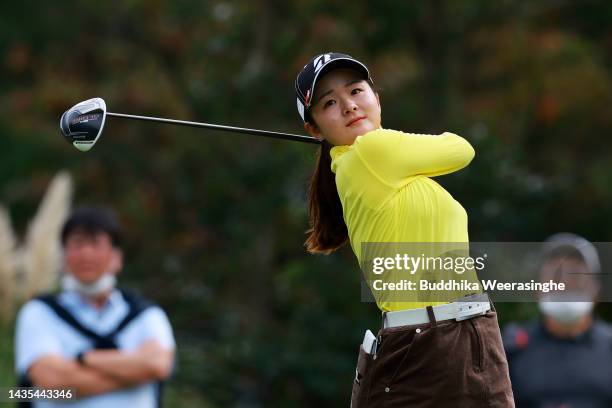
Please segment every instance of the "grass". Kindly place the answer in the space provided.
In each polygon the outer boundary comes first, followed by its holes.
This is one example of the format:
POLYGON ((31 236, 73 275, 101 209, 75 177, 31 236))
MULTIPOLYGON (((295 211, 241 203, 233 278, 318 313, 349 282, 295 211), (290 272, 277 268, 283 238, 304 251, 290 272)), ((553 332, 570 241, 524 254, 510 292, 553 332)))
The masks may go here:
POLYGON ((0 387, 6 387, 15 386, 17 382, 13 367, 13 322, 8 323, 0 322, 0 387))

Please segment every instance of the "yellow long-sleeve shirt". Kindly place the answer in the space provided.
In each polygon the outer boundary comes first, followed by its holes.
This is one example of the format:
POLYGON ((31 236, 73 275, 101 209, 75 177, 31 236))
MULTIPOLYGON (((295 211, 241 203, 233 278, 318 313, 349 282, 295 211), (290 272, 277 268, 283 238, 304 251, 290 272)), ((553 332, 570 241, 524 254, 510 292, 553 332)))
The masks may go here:
MULTIPOLYGON (((474 149, 466 140, 452 133, 444 133, 438 136, 406 133, 387 129, 378 129, 356 138, 352 145, 332 147, 331 151, 332 163, 331 167, 336 176, 336 183, 352 248, 361 265, 361 243, 369 242, 468 242, 467 215, 463 207, 443 188, 431 178, 456 171, 468 165, 475 155, 474 149)), ((377 304, 382 311, 392 311, 446 302, 398 302, 377 298, 377 304)))

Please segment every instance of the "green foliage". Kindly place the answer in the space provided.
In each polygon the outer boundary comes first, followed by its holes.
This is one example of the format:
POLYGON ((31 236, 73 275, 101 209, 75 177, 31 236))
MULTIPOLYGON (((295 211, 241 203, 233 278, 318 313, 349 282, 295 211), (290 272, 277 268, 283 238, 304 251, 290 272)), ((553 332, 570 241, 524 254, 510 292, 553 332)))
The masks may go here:
POLYGON ((0 323, 0 383, 4 387, 17 385, 17 381, 14 374, 13 357, 13 340, 11 333, 10 325, 2 323, 0 323))

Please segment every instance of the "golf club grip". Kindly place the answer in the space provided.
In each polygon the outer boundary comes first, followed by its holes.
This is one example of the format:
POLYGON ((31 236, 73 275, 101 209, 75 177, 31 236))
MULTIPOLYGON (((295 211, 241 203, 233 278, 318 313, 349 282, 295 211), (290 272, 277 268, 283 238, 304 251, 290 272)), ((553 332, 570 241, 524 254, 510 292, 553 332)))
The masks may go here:
POLYGON ((262 130, 219 125, 213 124, 178 120, 163 118, 151 117, 108 112, 106 112, 106 115, 115 117, 145 121, 150 121, 185 126, 203 128, 222 131, 226 131, 238 133, 250 134, 267 137, 308 143, 315 144, 320 144, 321 142, 315 138, 307 136, 262 130))

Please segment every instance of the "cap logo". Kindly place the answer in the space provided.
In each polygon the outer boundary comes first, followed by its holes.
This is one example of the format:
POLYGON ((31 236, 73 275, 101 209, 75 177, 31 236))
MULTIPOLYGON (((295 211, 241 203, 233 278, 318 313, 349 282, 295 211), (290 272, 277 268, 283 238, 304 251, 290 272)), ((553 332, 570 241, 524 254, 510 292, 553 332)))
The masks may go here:
POLYGON ((322 68, 324 64, 331 60, 331 54, 323 54, 319 56, 313 61, 314 71, 316 73, 322 68))
POLYGON ((311 89, 308 89, 306 94, 305 101, 305 105, 308 106, 309 106, 309 104, 311 89))

